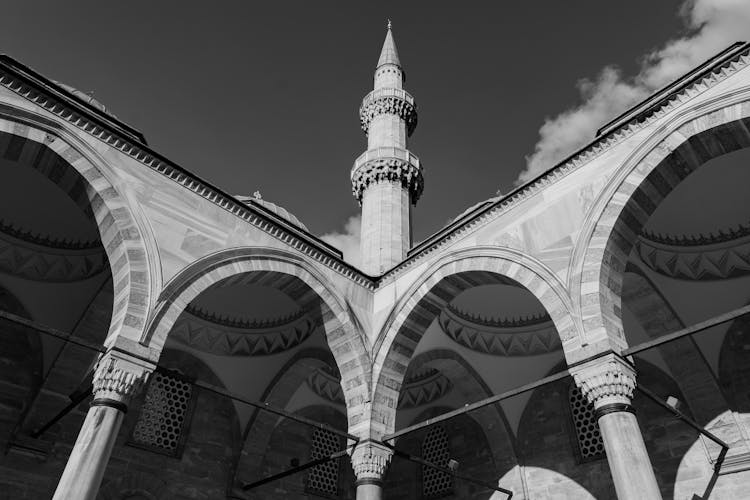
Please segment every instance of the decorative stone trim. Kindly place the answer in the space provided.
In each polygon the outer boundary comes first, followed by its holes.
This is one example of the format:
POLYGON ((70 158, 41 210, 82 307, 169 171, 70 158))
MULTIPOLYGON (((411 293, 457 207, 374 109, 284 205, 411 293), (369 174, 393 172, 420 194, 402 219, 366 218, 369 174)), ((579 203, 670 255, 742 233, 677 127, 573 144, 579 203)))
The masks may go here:
POLYGON ((82 242, 80 248, 76 248, 78 242, 70 242, 47 239, 40 236, 25 237, 30 233, 18 233, 4 230, 6 227, 0 227, 0 273, 16 276, 29 280, 47 282, 72 282, 88 279, 110 269, 108 258, 102 246, 89 246, 82 242))
POLYGON ((750 63, 750 43, 746 43, 715 61, 708 63, 705 73, 693 82, 666 96, 645 113, 640 114, 623 123, 619 127, 599 136, 582 149, 528 183, 523 185, 491 205, 481 205, 472 213, 468 213, 460 220, 455 221, 447 227, 412 250, 409 258, 384 275, 381 279, 391 278, 439 248, 459 239, 469 232, 484 226, 501 214, 506 212, 551 185, 590 162, 615 146, 687 102, 696 97, 745 67, 750 63))
POLYGON ((334 374, 330 368, 321 368, 312 372, 307 379, 307 384, 313 392, 325 399, 336 404, 345 404, 345 400, 341 386, 341 378, 334 374))
POLYGON ((370 123, 377 116, 383 114, 391 114, 396 115, 405 121, 408 136, 411 136, 417 125, 418 118, 416 105, 412 96, 406 90, 391 88, 384 88, 372 91, 364 98, 359 110, 359 115, 362 129, 368 136, 370 123))
POLYGON ((368 441, 357 445, 351 456, 351 463, 358 483, 365 482, 382 482, 386 470, 392 457, 392 451, 385 447, 368 441))
POLYGON ((732 278, 747 275, 750 271, 750 227, 740 225, 738 228, 707 235, 701 234, 676 237, 672 236, 655 235, 643 232, 635 244, 635 251, 640 258, 651 270, 674 279, 695 280, 708 280, 732 278))
POLYGON ((438 370, 430 368, 418 371, 411 376, 406 378, 399 395, 398 408, 403 409, 413 408, 432 403, 450 392, 453 386, 450 380, 438 370))
POLYGON ((375 288, 375 283, 367 276, 348 264, 333 250, 328 250, 323 242, 319 243, 312 236, 272 213, 254 206, 250 207, 163 158, 132 136, 124 132, 108 126, 90 117, 85 113, 44 89, 45 85, 52 87, 52 82, 45 83, 38 81, 17 68, 9 65, 7 57, 0 61, 0 85, 41 107, 47 111, 164 176, 237 217, 333 270, 350 280, 371 290, 375 288))
POLYGON ((299 345, 309 338, 320 324, 305 315, 304 310, 287 317, 263 321, 249 321, 236 318, 217 317, 199 309, 204 315, 195 315, 196 309, 188 308, 176 321, 170 333, 170 338, 204 352, 208 352, 219 355, 238 356, 264 356, 286 351, 299 345))
POLYGON ((365 189, 369 186, 379 182, 392 182, 399 183, 409 191, 412 204, 416 203, 420 197, 424 188, 424 181, 421 167, 406 160, 391 157, 372 159, 352 172, 352 193, 361 205, 365 189))
POLYGON ((449 305, 440 313, 439 323, 444 332, 455 342, 474 351, 501 356, 527 356, 559 351, 562 347, 560 337, 550 317, 545 313, 524 318, 485 318, 469 315, 449 305))
POLYGON ((623 405, 630 406, 636 384, 636 377, 635 370, 620 357, 611 354, 576 367, 570 369, 575 382, 589 402, 594 405, 596 411, 612 405, 623 405))
POLYGON ((0 218, 0 232, 19 240, 36 245, 47 247, 59 250, 86 250, 95 249, 104 252, 100 239, 96 239, 88 241, 61 239, 39 233, 33 233, 29 230, 24 230, 10 222, 6 222, 4 219, 0 218))
POLYGON ((93 378, 93 388, 94 400, 92 404, 100 404, 106 406, 122 406, 127 407, 133 397, 137 395, 143 388, 155 366, 120 352, 110 351, 102 355, 96 366, 93 378))

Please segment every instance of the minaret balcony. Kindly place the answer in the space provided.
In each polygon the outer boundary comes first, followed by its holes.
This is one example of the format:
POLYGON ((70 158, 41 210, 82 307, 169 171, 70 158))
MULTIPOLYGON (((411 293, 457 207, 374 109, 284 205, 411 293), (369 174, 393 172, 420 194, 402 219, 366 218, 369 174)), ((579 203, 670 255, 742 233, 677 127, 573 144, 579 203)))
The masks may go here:
POLYGON ((381 147, 367 150, 355 160, 351 173, 352 190, 355 197, 361 203, 364 192, 370 185, 379 182, 392 182, 399 183, 409 191, 412 204, 415 204, 421 195, 424 186, 423 169, 417 156, 404 149, 392 147, 381 147))
POLYGON ((417 126, 417 112, 415 100, 408 92, 402 89, 394 88, 380 88, 372 91, 364 97, 359 112, 362 129, 368 135, 370 124, 375 117, 382 114, 393 114, 398 116, 405 122, 409 137, 417 126))

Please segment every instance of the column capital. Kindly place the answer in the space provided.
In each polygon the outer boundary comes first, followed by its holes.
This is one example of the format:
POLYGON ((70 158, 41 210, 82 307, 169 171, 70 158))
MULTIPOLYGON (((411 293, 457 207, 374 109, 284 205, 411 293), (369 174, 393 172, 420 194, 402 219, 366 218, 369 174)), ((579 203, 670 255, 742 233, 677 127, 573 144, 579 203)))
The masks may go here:
POLYGON ((593 404, 599 416, 612 411, 630 411, 630 405, 636 384, 636 373, 632 366, 622 358, 613 354, 609 354, 570 369, 575 382, 589 402, 593 404))
POLYGON ((93 391, 94 399, 91 405, 110 406, 125 411, 131 400, 143 388, 155 366, 148 362, 118 351, 108 351, 101 356, 96 365, 93 378, 93 391))
POLYGON ((351 462, 358 484, 369 483, 379 483, 383 481, 384 476, 393 454, 391 450, 381 445, 369 441, 358 444, 353 451, 351 455, 351 462))

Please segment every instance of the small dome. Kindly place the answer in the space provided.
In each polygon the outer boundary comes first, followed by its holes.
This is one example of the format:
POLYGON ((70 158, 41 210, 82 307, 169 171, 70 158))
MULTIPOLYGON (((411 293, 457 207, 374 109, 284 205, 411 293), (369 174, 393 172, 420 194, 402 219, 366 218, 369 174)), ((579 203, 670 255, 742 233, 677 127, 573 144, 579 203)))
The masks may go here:
POLYGON ((296 226, 308 232, 309 232, 308 228, 294 215, 284 208, 271 202, 262 199, 257 191, 253 196, 236 195, 235 198, 247 205, 259 205, 272 212, 296 226))
POLYGON ((481 207, 488 205, 497 201, 502 197, 499 194, 498 196, 492 197, 488 199, 475 204, 466 209, 462 213, 448 221, 448 225, 449 225, 481 207))
POLYGON ((116 118, 101 102, 89 95, 71 86, 57 81, 53 81, 60 87, 72 94, 79 99, 99 110, 116 118))

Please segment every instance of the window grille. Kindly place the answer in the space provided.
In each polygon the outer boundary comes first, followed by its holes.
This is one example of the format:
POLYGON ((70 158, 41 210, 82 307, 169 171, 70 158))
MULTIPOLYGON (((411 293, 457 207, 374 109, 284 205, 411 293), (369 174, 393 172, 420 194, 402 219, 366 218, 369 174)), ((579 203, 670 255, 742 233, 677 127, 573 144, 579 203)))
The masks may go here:
MULTIPOLYGON (((321 493, 328 496, 337 496, 338 492, 339 474, 339 460, 333 460, 313 467, 310 471, 307 478, 307 489, 315 493, 321 493)), ((327 457, 341 450, 341 444, 340 439, 336 434, 324 429, 316 429, 313 434, 311 450, 311 460, 327 457)))
POLYGON ((132 441, 136 444, 171 454, 177 454, 180 441, 189 413, 192 385, 183 380, 156 372, 152 377, 132 435, 132 441))
MULTIPOLYGON (((422 449, 422 457, 424 460, 435 464, 447 468, 450 460, 450 453, 447 434, 444 428, 439 426, 434 426, 428 433, 423 442, 422 449)), ((453 476, 433 468, 422 465, 422 490, 424 498, 433 498, 446 495, 453 492, 453 476)))
POLYGON ((603 441, 595 414, 593 405, 586 399, 578 387, 572 384, 569 393, 569 400, 573 422, 582 459, 588 460, 601 458, 604 454, 604 448, 603 441))

